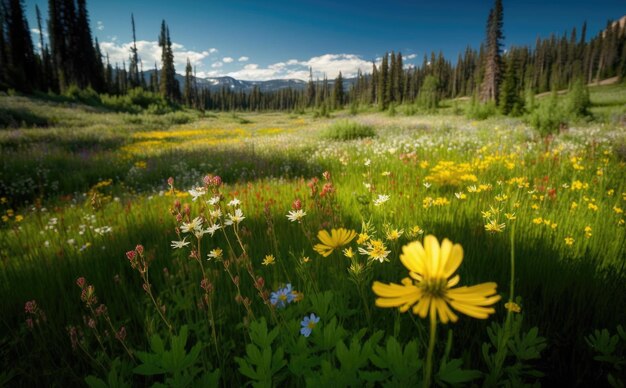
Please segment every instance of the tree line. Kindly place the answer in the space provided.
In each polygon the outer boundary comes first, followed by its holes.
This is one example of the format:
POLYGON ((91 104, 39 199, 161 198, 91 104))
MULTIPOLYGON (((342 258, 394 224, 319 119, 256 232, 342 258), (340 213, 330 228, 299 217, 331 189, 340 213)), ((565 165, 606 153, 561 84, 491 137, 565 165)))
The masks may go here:
POLYGON ((348 88, 341 72, 334 80, 312 78, 312 68, 306 88, 299 90, 289 88, 264 93, 256 86, 250 92, 234 91, 226 87, 216 91, 198 87, 194 70, 188 58, 182 86, 177 81, 169 26, 162 20, 158 43, 162 51, 161 64, 155 63, 151 70, 145 70, 136 46, 135 19, 131 13, 132 42, 127 62, 111 64, 108 55, 102 53, 98 40, 92 36, 86 0, 48 0, 47 39, 45 39, 40 9, 36 7, 39 50, 35 50, 22 0, 0 0, 0 90, 13 89, 22 93, 45 92, 63 94, 73 89, 90 89, 100 94, 123 96, 137 88, 160 97, 173 104, 180 104, 203 110, 288 110, 314 108, 326 111, 360 104, 377 106, 381 111, 400 104, 417 104, 428 109, 436 108, 440 99, 470 96, 478 101, 498 104, 504 114, 519 112, 522 107, 524 94, 569 88, 577 81, 588 83, 611 77, 626 78, 626 29, 618 23, 608 22, 606 28, 591 39, 587 39, 586 24, 563 35, 537 39, 534 46, 513 46, 504 52, 503 17, 504 12, 501 0, 495 0, 487 19, 485 40, 478 49, 467 47, 454 63, 439 52, 425 55, 420 66, 405 66, 402 52, 387 53, 377 62, 373 62, 371 73, 358 72, 348 88))

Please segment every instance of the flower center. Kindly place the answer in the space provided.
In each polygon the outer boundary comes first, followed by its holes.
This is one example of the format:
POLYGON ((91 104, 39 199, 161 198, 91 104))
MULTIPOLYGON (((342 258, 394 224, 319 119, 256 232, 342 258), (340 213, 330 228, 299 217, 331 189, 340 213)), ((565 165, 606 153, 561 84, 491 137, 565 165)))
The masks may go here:
POLYGON ((424 293, 433 297, 443 298, 445 296, 447 289, 447 280, 444 278, 437 278, 425 280, 419 283, 418 286, 421 287, 424 293))
POLYGON ((309 329, 313 329, 315 327, 316 323, 314 321, 310 320, 307 324, 307 326, 309 329))

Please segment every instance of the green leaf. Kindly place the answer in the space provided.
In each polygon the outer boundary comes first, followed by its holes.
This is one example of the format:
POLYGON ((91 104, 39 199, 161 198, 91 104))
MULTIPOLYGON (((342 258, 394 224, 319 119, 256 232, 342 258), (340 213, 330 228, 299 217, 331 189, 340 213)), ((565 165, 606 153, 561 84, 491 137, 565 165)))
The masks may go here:
POLYGON ((462 369, 462 360, 458 359, 454 359, 447 362, 442 362, 442 363, 437 376, 439 380, 451 384, 455 384, 466 383, 470 381, 474 380, 482 376, 482 372, 475 370, 466 370, 462 369))
POLYGON ((88 375, 85 379, 86 384, 91 388, 109 388, 108 386, 103 380, 92 375, 88 375))

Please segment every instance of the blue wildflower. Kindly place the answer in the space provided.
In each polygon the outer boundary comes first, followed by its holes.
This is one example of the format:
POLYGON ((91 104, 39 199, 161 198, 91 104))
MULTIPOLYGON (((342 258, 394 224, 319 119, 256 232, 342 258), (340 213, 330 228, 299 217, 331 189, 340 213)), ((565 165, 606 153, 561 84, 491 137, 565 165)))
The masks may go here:
POLYGON ((301 327, 300 332, 304 337, 309 337, 312 331, 316 326, 320 319, 321 318, 317 317, 314 313, 311 313, 310 316, 305 316, 301 323, 302 329, 301 327))
POLYGON ((284 308, 288 304, 294 301, 295 296, 294 295, 294 289, 293 291, 292 286, 289 282, 284 288, 281 288, 276 291, 272 292, 270 296, 270 301, 272 305, 278 308, 284 308))

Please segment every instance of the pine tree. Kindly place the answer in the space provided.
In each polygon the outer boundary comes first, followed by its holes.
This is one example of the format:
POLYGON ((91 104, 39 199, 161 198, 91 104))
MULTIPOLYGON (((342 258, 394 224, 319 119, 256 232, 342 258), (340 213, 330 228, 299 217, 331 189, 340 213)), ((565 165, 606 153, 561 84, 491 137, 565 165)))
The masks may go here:
POLYGON ((8 56, 6 52, 5 33, 5 15, 4 8, 0 2, 0 90, 4 90, 8 88, 7 81, 7 76, 6 71, 8 67, 8 56))
POLYGON ((378 100, 378 105, 380 110, 383 111, 387 109, 389 102, 389 90, 388 85, 389 81, 388 68, 388 53, 385 53, 382 60, 381 67, 380 71, 378 75, 378 88, 377 86, 378 94, 377 96, 378 100))
POLYGON ((506 115, 511 114, 514 116, 519 116, 522 112, 522 107, 523 101, 519 94, 519 88, 516 70, 516 59, 512 54, 508 61, 504 78, 501 87, 499 105, 501 112, 506 115))
POLYGON ((316 90, 315 85, 313 81, 312 69, 310 66, 309 71, 309 80, 307 86, 307 107, 311 107, 315 104, 316 94, 316 90))
POLYGON ((484 76, 481 89, 481 98, 482 102, 493 101, 497 102, 501 75, 501 43, 504 38, 502 30, 503 26, 503 9, 501 0, 495 0, 495 5, 490 11, 487 23, 486 53, 484 67, 484 76))
POLYGON ((179 100, 180 92, 178 82, 175 77, 174 57, 171 45, 171 41, 168 27, 163 19, 161 27, 161 33, 159 37, 159 45, 162 49, 161 59, 162 63, 160 81, 160 93, 168 100, 173 102, 179 100))
POLYGON ((138 65, 139 64, 138 51, 136 44, 136 34, 134 16, 131 12, 132 35, 133 39, 133 44, 130 49, 131 53, 130 54, 129 75, 131 87, 136 87, 140 86, 140 77, 138 65))
POLYGON ((9 47, 8 54, 8 83, 17 90, 28 92, 33 90, 36 86, 37 70, 35 55, 28 23, 24 15, 22 0, 10 0, 8 4, 8 14, 6 18, 7 28, 7 42, 9 47))
POLYGON ((344 91, 343 80, 341 70, 334 82, 333 97, 333 105, 334 109, 342 109, 344 102, 344 91))
POLYGON ((185 80, 183 92, 184 103, 189 107, 193 106, 192 105, 193 87, 192 81, 193 83, 192 76, 192 67, 189 58, 187 58, 187 62, 185 70, 185 80))

